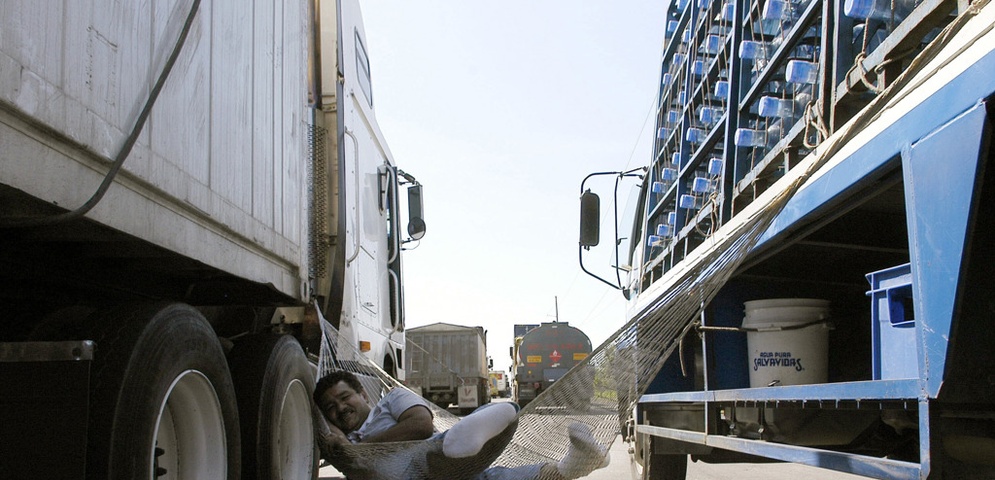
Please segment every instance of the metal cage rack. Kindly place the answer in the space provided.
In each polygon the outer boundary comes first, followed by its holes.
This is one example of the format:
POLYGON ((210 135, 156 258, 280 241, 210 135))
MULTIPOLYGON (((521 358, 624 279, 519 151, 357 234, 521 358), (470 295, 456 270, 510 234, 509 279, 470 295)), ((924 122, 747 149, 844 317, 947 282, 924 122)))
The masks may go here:
POLYGON ((646 179, 648 200, 644 217, 644 288, 667 272, 720 226, 743 209, 827 137, 873 99, 963 6, 952 0, 928 0, 914 4, 904 0, 675 0, 668 9, 657 114, 654 154, 646 179))

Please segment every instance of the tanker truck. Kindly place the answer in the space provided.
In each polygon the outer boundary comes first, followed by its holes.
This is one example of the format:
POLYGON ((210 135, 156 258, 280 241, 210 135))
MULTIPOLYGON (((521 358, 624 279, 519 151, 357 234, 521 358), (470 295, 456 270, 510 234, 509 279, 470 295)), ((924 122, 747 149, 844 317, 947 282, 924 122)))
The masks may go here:
POLYGON ((420 183, 396 166, 376 122, 369 61, 358 0, 296 0, 121 2, 89 0, 77 2, 5 1, 0 18, 0 346, 0 478, 317 478, 318 461, 311 399, 323 321, 340 329, 340 339, 397 378, 403 378, 404 318, 401 245, 424 234, 420 183), (402 230, 401 207, 407 205, 406 232, 402 230))
POLYGON ((513 353, 515 363, 514 376, 513 400, 521 406, 525 406, 590 354, 593 348, 589 337, 577 328, 570 326, 568 322, 544 322, 537 327, 529 329, 521 336, 516 338, 513 353))

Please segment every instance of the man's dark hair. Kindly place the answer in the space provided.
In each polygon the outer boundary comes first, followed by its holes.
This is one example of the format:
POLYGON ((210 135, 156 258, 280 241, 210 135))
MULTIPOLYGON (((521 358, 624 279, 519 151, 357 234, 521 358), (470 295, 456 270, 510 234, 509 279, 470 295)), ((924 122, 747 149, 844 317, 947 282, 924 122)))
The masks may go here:
POLYGON ((320 405, 320 399, 323 393, 340 382, 344 381, 350 387, 358 393, 362 393, 363 389, 362 385, 356 376, 350 372, 342 370, 338 370, 327 375, 318 380, 313 395, 314 402, 320 405))

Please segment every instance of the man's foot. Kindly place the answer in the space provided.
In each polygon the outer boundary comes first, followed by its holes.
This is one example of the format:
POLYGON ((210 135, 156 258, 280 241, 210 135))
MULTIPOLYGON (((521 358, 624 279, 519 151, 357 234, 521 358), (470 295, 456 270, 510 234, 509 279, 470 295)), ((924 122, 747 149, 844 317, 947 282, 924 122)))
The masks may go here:
POLYGON ((472 456, 478 453, 486 442, 506 429, 517 417, 517 409, 514 403, 497 403, 485 408, 480 408, 464 418, 446 432, 443 441, 443 452, 446 457, 453 458, 463 458, 472 456))
POLYGON ((609 459, 606 448, 599 444, 593 436, 591 428, 585 424, 578 422, 574 422, 568 428, 570 444, 567 454, 556 466, 559 473, 566 479, 574 479, 586 476, 596 469, 608 466, 609 459))

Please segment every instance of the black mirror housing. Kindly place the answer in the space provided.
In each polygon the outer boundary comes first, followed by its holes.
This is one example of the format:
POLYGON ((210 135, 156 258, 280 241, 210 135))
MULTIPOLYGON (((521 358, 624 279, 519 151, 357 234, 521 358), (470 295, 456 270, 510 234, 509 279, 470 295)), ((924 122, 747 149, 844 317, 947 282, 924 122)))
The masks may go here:
POLYGON ((600 197, 589 189, 582 193, 581 197, 580 226, 580 245, 588 248, 593 247, 598 245, 600 240, 600 197))
POLYGON ((407 232, 412 240, 420 240, 424 235, 426 231, 426 225, 423 216, 423 208, 422 185, 413 185, 407 188, 408 200, 408 217, 407 232))

